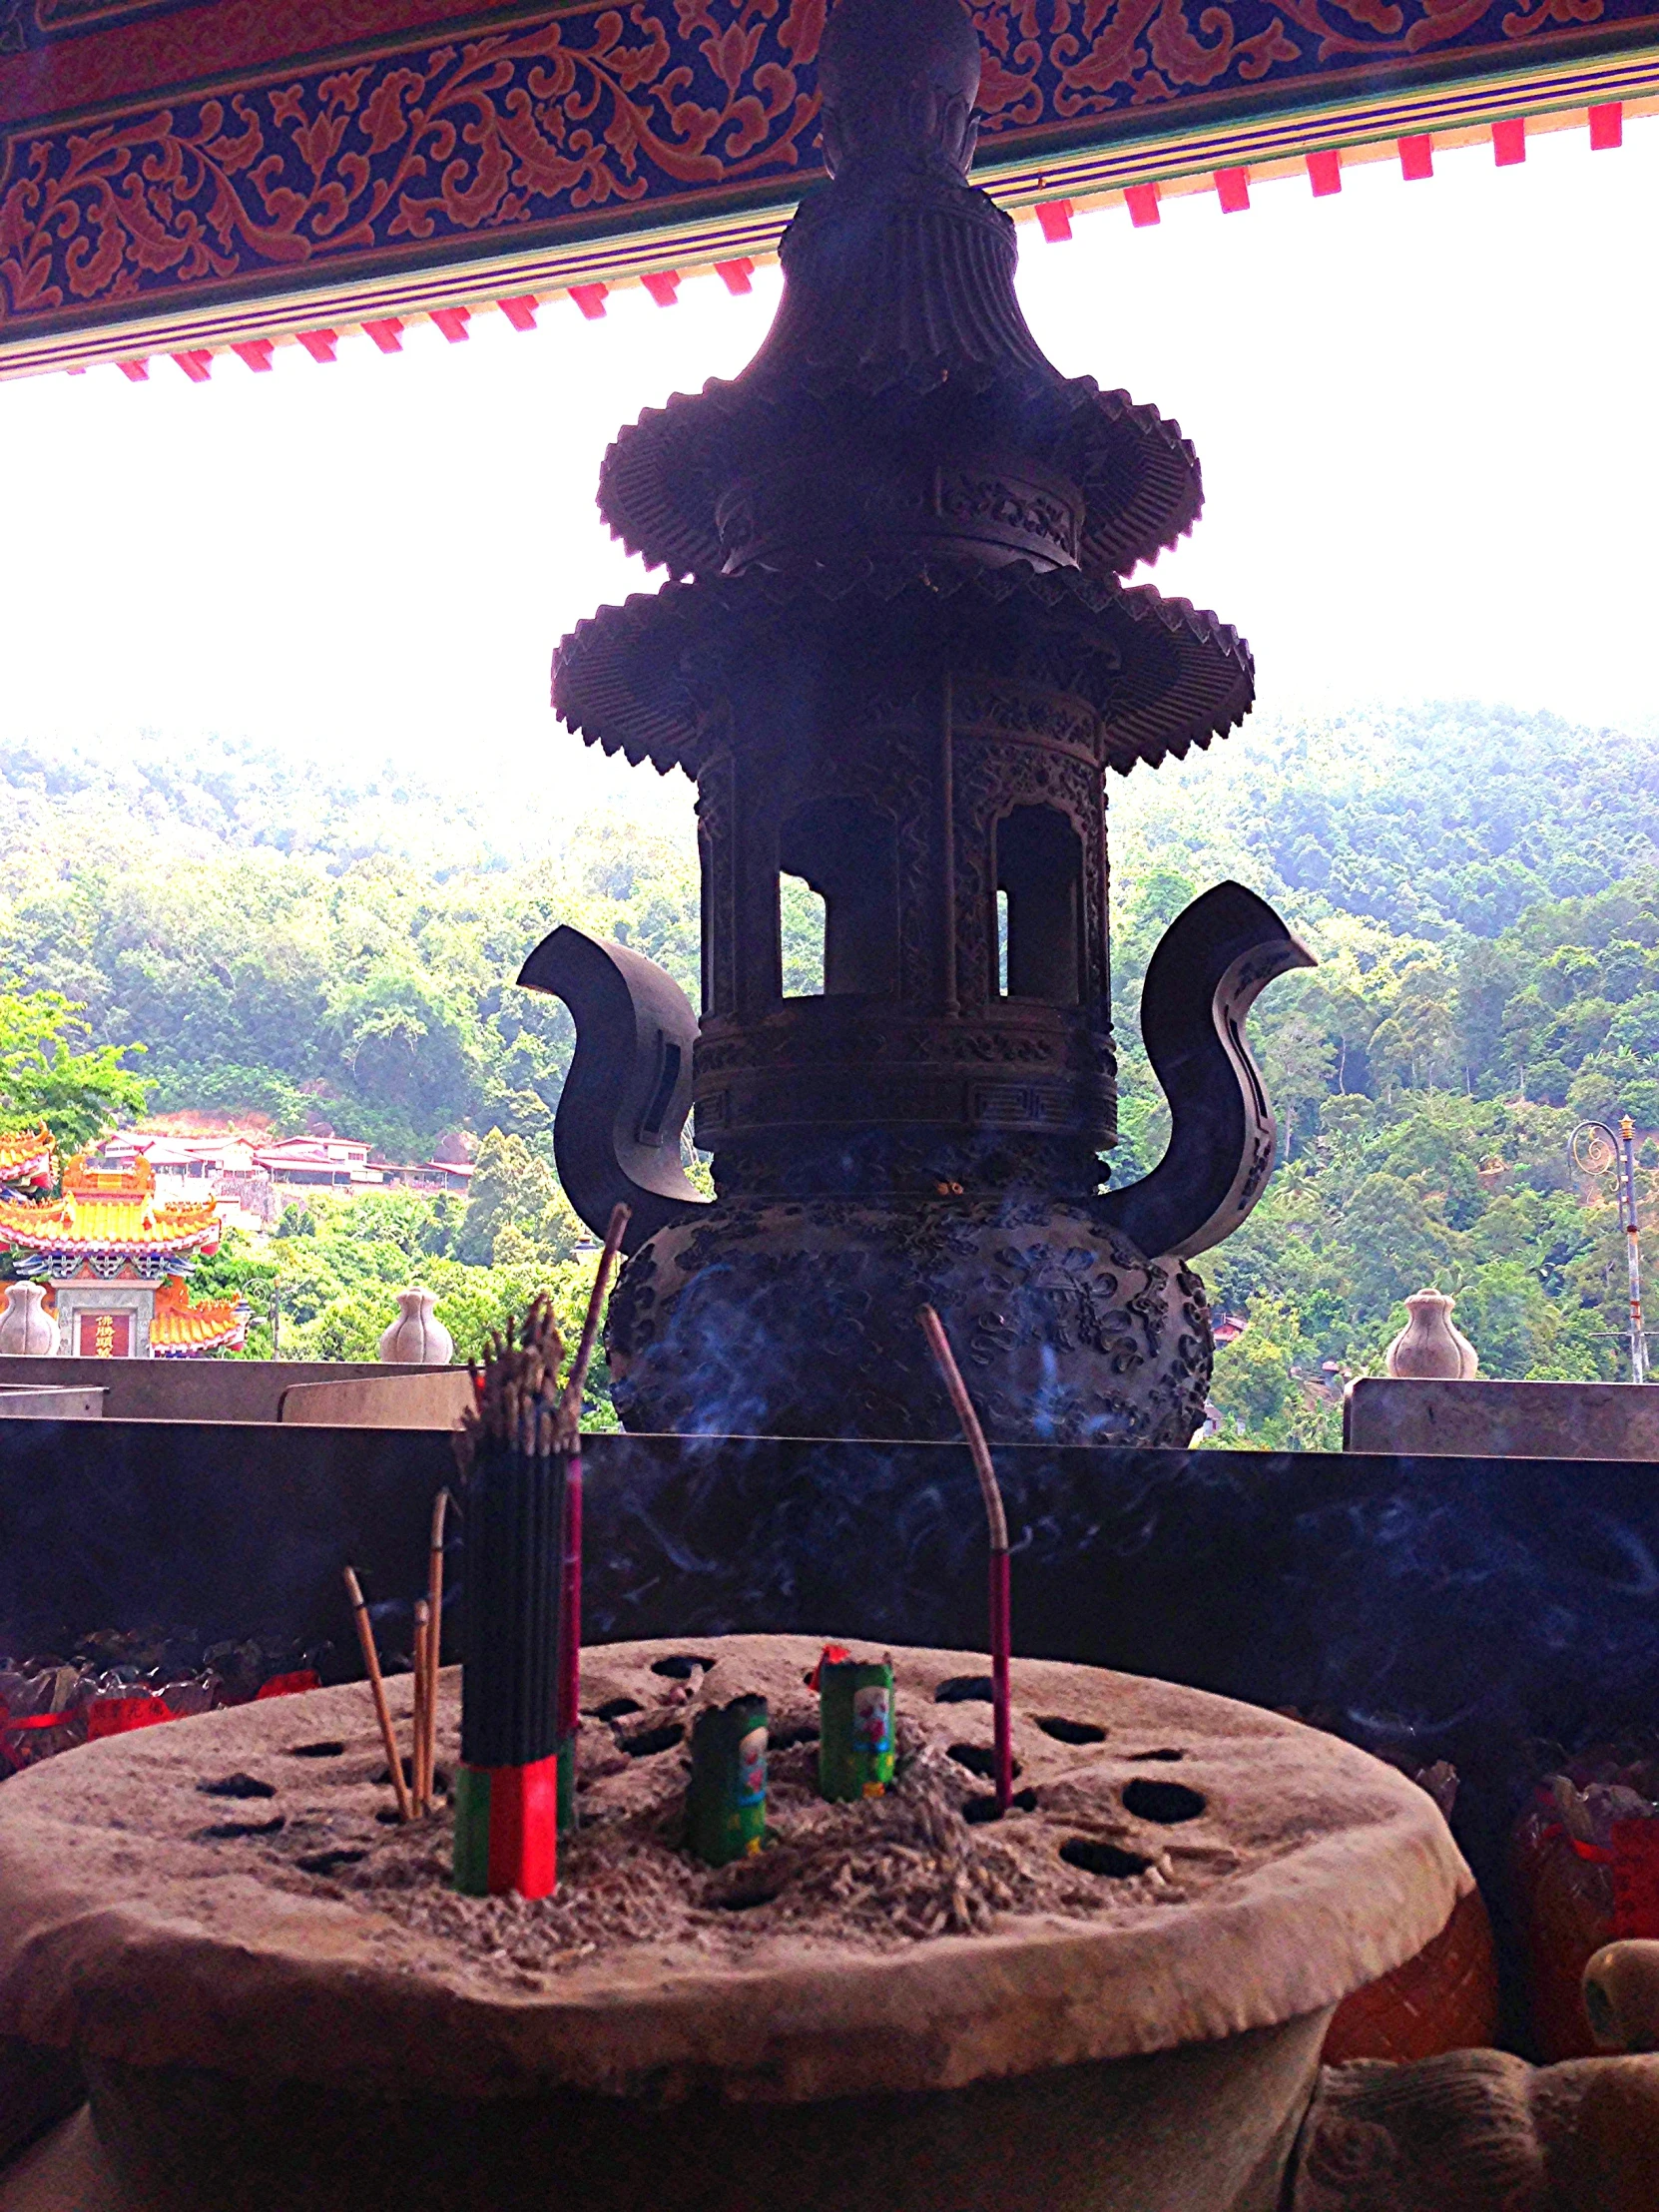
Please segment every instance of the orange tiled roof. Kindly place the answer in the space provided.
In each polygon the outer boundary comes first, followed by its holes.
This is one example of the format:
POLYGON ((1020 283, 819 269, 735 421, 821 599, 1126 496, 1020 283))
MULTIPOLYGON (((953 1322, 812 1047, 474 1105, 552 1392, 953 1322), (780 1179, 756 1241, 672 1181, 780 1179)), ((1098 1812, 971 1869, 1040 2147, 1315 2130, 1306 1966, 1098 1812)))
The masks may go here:
POLYGON ((184 1283, 172 1277, 159 1286, 150 1334, 151 1355, 164 1358, 192 1357, 223 1346, 239 1346, 244 1342, 249 1318, 247 1306, 231 1301, 208 1301, 193 1306, 184 1283))
POLYGON ((79 1158, 65 1165, 62 1198, 49 1202, 0 1201, 0 1245, 24 1251, 87 1251, 131 1257, 163 1253, 214 1252, 221 1240, 221 1224, 213 1201, 157 1203, 154 1193, 154 1173, 142 1157, 113 1170, 94 1170, 79 1158))
POLYGON ((26 1186, 49 1190, 56 1172, 56 1156, 54 1140, 43 1122, 37 1129, 0 1133, 0 1185, 26 1186))

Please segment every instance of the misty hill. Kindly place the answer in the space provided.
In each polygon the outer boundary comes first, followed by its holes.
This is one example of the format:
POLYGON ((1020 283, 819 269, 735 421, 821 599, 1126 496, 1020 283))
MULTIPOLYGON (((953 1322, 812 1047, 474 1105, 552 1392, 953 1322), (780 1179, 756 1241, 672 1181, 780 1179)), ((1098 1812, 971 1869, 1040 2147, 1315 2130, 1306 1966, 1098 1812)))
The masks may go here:
MULTIPOLYGON (((1454 704, 1297 725, 1261 717, 1207 755, 1113 784, 1114 958, 1123 1101, 1115 1179, 1141 1172, 1161 1150, 1164 1108, 1137 1046, 1136 1002, 1147 959, 1168 919, 1209 882, 1234 874, 1275 902, 1321 957, 1319 968, 1277 982, 1251 1021, 1285 1131, 1282 1168, 1248 1229, 1204 1263, 1215 1296, 1254 1319, 1248 1340, 1267 1398, 1235 1416, 1252 1437, 1291 1439, 1307 1426, 1293 1371, 1323 1359, 1374 1361, 1404 1293, 1435 1276, 1451 1289, 1491 1373, 1617 1373, 1617 1241, 1565 1165, 1565 1138, 1577 1118, 1626 1111, 1659 1130, 1659 739, 1454 704)), ((455 1129, 520 1137, 543 1162, 573 1038, 563 1009, 512 987, 523 954, 560 920, 637 945, 695 991, 699 900, 690 787, 643 773, 617 786, 638 806, 563 822, 544 793, 535 809, 395 770, 225 748, 188 754, 159 740, 111 751, 13 747, 0 765, 0 983, 80 1000, 98 1041, 141 1044, 154 1109, 254 1109, 288 1131, 322 1121, 409 1158, 455 1129)), ((786 885, 785 954, 792 989, 810 988, 812 901, 786 885)))

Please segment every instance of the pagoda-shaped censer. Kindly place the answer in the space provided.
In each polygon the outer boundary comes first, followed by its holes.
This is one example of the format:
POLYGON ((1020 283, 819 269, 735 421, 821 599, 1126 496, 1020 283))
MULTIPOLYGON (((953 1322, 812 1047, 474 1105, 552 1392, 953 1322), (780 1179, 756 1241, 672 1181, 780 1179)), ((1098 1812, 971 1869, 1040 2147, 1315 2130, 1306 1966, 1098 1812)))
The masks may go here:
POLYGON ((924 1301, 944 1316, 993 1437, 1185 1444, 1201 1419, 1212 1350, 1203 1287, 1182 1261, 1228 1234, 1255 1203, 1273 1159, 1274 1125, 1240 1023, 1263 984, 1308 957, 1260 899, 1234 883, 1208 892, 1172 926, 1147 975, 1142 1028, 1173 1113, 1170 1153, 1142 1183, 1105 1192, 1101 1153, 1115 1142, 1104 777, 1226 735, 1253 704, 1249 648, 1217 618, 1119 579, 1187 531, 1202 504, 1197 456, 1174 423, 1047 362, 1017 306, 1013 223, 968 182, 981 55, 960 0, 840 0, 819 60, 829 185, 808 197, 782 243, 785 293, 772 331, 746 372, 644 414, 607 454, 599 503, 615 534, 674 580, 578 626, 555 657, 554 704, 590 742, 696 779, 703 885, 703 1018, 649 960, 561 928, 530 956, 520 980, 571 1002, 579 1041, 555 1136, 570 1199, 596 1227, 620 1198, 634 1207, 629 1260, 610 1311, 610 1360, 618 1408, 631 1428, 891 1437, 953 1434, 953 1420, 914 1319, 924 1301), (805 878, 825 904, 823 993, 784 996, 779 893, 783 874, 805 878), (702 1202, 680 1171, 680 1133, 692 1103, 719 1197, 702 1202))

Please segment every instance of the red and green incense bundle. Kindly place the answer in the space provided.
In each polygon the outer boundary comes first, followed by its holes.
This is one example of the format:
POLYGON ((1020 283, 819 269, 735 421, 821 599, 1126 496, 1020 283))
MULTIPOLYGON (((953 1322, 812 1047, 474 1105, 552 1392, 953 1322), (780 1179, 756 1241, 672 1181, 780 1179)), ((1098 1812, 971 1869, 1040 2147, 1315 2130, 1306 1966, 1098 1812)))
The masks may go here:
POLYGON ((549 1896, 557 1881, 559 1694, 562 1602, 566 1570, 565 1470, 572 1439, 562 1408, 558 1375, 563 1348, 545 1298, 536 1299, 516 1333, 492 1339, 482 1371, 474 1370, 475 1408, 468 1420, 461 1767, 457 1778, 453 1886, 467 1895, 549 1896))

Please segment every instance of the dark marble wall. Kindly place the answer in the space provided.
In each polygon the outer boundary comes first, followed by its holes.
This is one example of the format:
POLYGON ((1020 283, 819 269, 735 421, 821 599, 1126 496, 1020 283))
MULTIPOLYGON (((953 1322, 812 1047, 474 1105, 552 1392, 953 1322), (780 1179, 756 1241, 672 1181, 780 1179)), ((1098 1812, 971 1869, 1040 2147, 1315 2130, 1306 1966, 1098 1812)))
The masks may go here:
MULTIPOLYGON (((1013 1536, 1016 1648, 1162 1674, 1264 1703, 1317 1709, 1364 1731, 1441 1737, 1476 1715, 1510 1728, 1569 1733, 1589 1718, 1645 1718, 1659 1711, 1659 1469, 1614 1462, 1019 1448, 997 1453, 1013 1536)), ((391 1614, 420 1588, 427 1500, 452 1471, 447 1438, 426 1433, 109 1421, 71 1424, 0 1421, 0 1640, 49 1640, 79 1628, 152 1622, 316 1639, 345 1629, 338 1570, 349 1559, 391 1614)), ((972 1647, 984 1643, 984 1524, 966 1455, 958 1446, 611 1436, 589 1439, 587 1616, 590 1639, 770 1628, 972 1647)))

